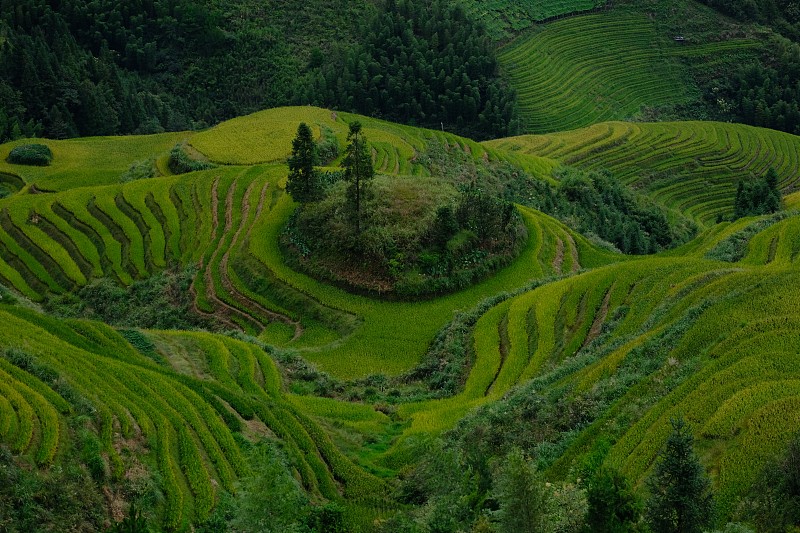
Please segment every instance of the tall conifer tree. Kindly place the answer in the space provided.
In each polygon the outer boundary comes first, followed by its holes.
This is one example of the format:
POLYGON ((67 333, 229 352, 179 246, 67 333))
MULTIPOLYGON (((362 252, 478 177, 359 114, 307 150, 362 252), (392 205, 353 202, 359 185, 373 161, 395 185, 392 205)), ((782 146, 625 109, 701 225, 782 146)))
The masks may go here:
POLYGON ((356 236, 360 235, 363 228, 363 204, 370 191, 370 185, 374 175, 371 156, 366 139, 363 133, 361 123, 356 121, 351 123, 347 139, 348 141, 343 162, 344 172, 344 177, 350 184, 347 191, 347 201, 353 220, 356 236))
POLYGON ((303 204, 318 201, 322 196, 322 188, 319 173, 313 168, 316 157, 316 148, 310 127, 305 123, 299 124, 296 137, 292 142, 292 153, 288 160, 289 172, 286 189, 295 201, 303 204))
POLYGON ((693 449, 693 436, 689 428, 682 419, 671 421, 673 430, 648 481, 651 496, 647 506, 647 518, 654 533, 699 533, 709 528, 713 523, 714 504, 710 481, 693 449))

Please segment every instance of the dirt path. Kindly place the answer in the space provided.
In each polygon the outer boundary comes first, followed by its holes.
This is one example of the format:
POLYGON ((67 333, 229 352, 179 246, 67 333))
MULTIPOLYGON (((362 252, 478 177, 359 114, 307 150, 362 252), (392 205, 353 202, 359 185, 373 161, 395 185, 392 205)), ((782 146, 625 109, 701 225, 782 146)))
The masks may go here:
POLYGON ((612 285, 606 292, 600 308, 597 313, 590 329, 583 343, 581 348, 585 347, 600 335, 602 328, 607 316, 609 308, 611 295, 615 286, 612 285))
POLYGON ((579 256, 576 244, 572 235, 567 234, 567 238, 569 246, 570 254, 572 258, 571 272, 574 273, 580 270, 581 268, 579 256))
POLYGON ((563 241, 559 238, 557 238, 556 247, 556 252, 552 262, 552 266, 556 274, 561 274, 563 265, 564 255, 564 245, 563 241))

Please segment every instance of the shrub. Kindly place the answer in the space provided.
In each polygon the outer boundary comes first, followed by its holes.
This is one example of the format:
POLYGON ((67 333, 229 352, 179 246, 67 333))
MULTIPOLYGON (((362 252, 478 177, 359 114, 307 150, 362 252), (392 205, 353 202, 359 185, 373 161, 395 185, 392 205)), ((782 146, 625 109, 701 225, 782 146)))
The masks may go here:
POLYGON ((182 174, 197 171, 206 170, 217 167, 213 163, 192 159, 187 152, 184 144, 179 143, 171 150, 168 164, 170 171, 176 174, 182 174))
POLYGON ((151 159, 143 160, 132 163, 128 170, 123 173, 120 177, 120 182, 125 183, 142 179, 149 179, 154 177, 156 174, 155 160, 151 159))
POLYGON ((41 166, 48 166, 52 162, 53 154, 48 146, 41 144, 26 144, 18 146, 11 150, 7 159, 8 162, 14 164, 41 166))
POLYGON ((316 149, 317 163, 322 165, 330 163, 337 159, 339 156, 339 143, 333 130, 324 125, 320 125, 321 136, 316 142, 316 149))

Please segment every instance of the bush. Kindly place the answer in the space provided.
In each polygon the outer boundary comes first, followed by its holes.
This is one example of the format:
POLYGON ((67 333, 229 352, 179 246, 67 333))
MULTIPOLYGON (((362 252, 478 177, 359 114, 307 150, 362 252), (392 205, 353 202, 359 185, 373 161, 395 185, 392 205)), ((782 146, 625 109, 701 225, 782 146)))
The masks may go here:
POLYGON ((154 177, 156 174, 155 160, 151 159, 146 159, 148 160, 137 161, 131 164, 128 170, 120 176, 120 182, 125 183, 142 179, 149 179, 154 177))
POLYGON ((41 166, 48 166, 52 162, 53 154, 48 146, 41 144, 26 144, 18 146, 11 150, 7 159, 8 162, 14 164, 41 166))
POLYGON ((170 171, 176 174, 182 174, 191 172, 211 169, 217 167, 213 163, 192 159, 187 152, 184 144, 179 143, 171 150, 168 164, 170 171))
POLYGON ((325 165, 331 163, 339 157, 339 142, 333 130, 324 125, 320 125, 321 134, 320 139, 316 141, 316 148, 317 164, 325 165))

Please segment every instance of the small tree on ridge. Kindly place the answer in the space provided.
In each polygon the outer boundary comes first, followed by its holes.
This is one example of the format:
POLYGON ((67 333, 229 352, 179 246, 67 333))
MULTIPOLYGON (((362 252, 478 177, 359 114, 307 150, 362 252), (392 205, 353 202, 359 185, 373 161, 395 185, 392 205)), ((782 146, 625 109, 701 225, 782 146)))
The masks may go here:
POLYGON ((303 204, 317 201, 321 199, 323 194, 321 181, 319 173, 314 167, 316 156, 316 146, 313 139, 311 128, 305 123, 299 123, 297 134, 292 143, 292 153, 288 160, 289 172, 286 186, 286 190, 292 197, 296 201, 303 204))

